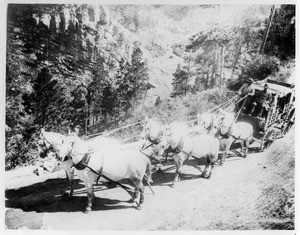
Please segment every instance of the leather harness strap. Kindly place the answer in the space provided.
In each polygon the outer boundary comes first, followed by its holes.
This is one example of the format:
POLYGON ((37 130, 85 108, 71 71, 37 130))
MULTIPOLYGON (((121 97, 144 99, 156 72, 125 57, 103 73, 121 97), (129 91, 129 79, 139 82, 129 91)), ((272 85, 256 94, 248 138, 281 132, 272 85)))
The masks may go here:
POLYGON ((170 147, 170 152, 172 152, 176 154, 180 154, 178 153, 182 152, 187 155, 188 155, 188 158, 184 161, 187 161, 190 156, 196 159, 198 158, 192 155, 193 150, 192 152, 192 150, 189 152, 185 152, 187 151, 183 150, 183 138, 182 136, 178 144, 175 149, 171 149, 170 147))
POLYGON ((90 160, 91 156, 92 153, 88 152, 90 153, 86 153, 82 159, 76 164, 73 164, 74 167, 78 170, 83 170, 87 167, 90 160))
POLYGON ((93 152, 88 152, 90 153, 86 153, 84 156, 77 164, 73 164, 74 167, 78 170, 82 170, 86 168, 87 168, 93 172, 94 173, 98 175, 97 180, 97 185, 100 178, 101 177, 102 177, 109 181, 114 183, 114 184, 118 185, 124 189, 130 191, 131 189, 117 182, 102 174, 103 168, 103 159, 102 157, 102 162, 100 170, 98 171, 89 166, 88 164, 93 152))

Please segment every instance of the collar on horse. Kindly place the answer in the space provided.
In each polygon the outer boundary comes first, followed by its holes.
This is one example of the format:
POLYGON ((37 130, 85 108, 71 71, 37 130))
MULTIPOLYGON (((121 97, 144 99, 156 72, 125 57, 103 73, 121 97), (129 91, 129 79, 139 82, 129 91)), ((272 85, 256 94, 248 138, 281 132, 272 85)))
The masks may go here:
POLYGON ((152 137, 149 135, 147 136, 147 140, 153 144, 157 145, 158 144, 162 141, 161 140, 158 136, 162 133, 158 133, 160 134, 156 137, 152 137))
POLYGON ((220 136, 225 139, 229 139, 227 138, 232 137, 237 140, 240 138, 241 134, 238 136, 233 135, 232 132, 232 127, 231 125, 228 129, 228 131, 224 134, 221 133, 221 131, 219 131, 220 136))
POLYGON ((87 167, 91 157, 92 153, 90 152, 88 153, 86 153, 82 159, 76 164, 73 164, 74 167, 78 170, 83 170, 87 167))
POLYGON ((181 137, 179 142, 175 148, 173 148, 169 147, 169 151, 172 153, 177 154, 181 152, 182 151, 183 143, 183 138, 181 137))

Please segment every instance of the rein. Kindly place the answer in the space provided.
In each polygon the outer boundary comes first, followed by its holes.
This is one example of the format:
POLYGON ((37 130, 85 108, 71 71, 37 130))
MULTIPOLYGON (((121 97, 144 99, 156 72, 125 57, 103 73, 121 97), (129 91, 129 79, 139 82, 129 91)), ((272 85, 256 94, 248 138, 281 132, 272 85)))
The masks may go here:
POLYGON ((46 152, 52 150, 50 149, 54 149, 54 147, 52 143, 44 136, 42 137, 44 138, 40 139, 46 141, 49 145, 49 149, 45 143, 44 142, 44 146, 42 146, 39 144, 38 144, 41 149, 46 152))

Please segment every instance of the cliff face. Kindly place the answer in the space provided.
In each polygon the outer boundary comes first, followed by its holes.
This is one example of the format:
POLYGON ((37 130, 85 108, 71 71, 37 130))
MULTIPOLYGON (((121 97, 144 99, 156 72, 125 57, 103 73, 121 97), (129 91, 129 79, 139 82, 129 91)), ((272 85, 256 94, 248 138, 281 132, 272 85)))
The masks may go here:
MULTIPOLYGON (((246 5, 237 10, 235 6, 214 6, 208 5, 186 6, 172 5, 168 6, 160 5, 156 6, 152 5, 89 5, 66 4, 68 5, 37 5, 31 13, 32 16, 35 20, 36 25, 42 25, 46 27, 53 33, 60 33, 70 41, 80 41, 80 48, 76 49, 80 51, 84 50, 88 51, 86 57, 95 58, 97 54, 104 58, 106 63, 112 66, 117 66, 121 59, 129 61, 131 57, 135 43, 138 43, 148 67, 149 82, 156 87, 148 91, 145 104, 152 105, 158 96, 162 98, 168 97, 172 90, 172 84, 173 75, 179 63, 183 63, 186 54, 185 45, 187 45, 189 38, 199 32, 207 30, 214 24, 221 26, 236 25, 240 24, 241 17, 247 9, 246 5)), ((114 69, 109 69, 109 74, 112 79, 116 75, 114 69)), ((258 18, 265 17, 261 13, 258 18)))
POLYGON ((37 10, 32 15, 35 20, 37 25, 42 24, 56 32, 64 34, 69 34, 70 30, 74 32, 72 36, 80 39, 83 49, 93 48, 90 52, 92 57, 97 53, 101 56, 105 58, 105 62, 111 64, 116 64, 122 58, 126 60, 130 60, 134 43, 138 39, 122 26, 112 19, 110 17, 109 9, 104 5, 70 5, 56 5, 47 9, 37 10))

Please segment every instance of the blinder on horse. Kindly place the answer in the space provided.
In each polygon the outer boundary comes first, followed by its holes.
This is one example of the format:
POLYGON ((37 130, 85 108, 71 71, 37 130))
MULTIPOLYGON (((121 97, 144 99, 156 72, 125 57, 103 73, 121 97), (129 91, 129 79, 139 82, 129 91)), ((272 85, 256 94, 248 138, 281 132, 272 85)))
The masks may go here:
MULTIPOLYGON (((40 157, 43 158, 47 157, 50 152, 54 153, 57 159, 59 159, 58 155, 54 148, 53 144, 41 133, 39 137, 41 138, 37 141, 37 142, 38 147, 42 150, 42 153, 40 153, 40 157)), ((65 156, 65 158, 61 161, 66 161, 70 159, 70 157, 69 156, 65 156)))
POLYGON ((158 144, 162 141, 161 137, 161 132, 158 136, 154 137, 151 137, 149 134, 144 138, 150 142, 150 144, 149 145, 145 147, 145 145, 144 147, 145 143, 144 144, 142 148, 142 150, 146 150, 147 149, 153 145, 157 145, 158 144))
POLYGON ((161 139, 160 135, 156 137, 153 137, 147 136, 147 140, 153 144, 157 145, 158 144, 161 142, 161 139))
POLYGON ((43 158, 45 158, 48 154, 50 152, 55 152, 54 149, 53 145, 43 136, 42 135, 42 139, 39 139, 37 142, 38 146, 42 151, 44 153, 39 155, 43 158), (47 144, 48 142, 48 146, 47 144))

